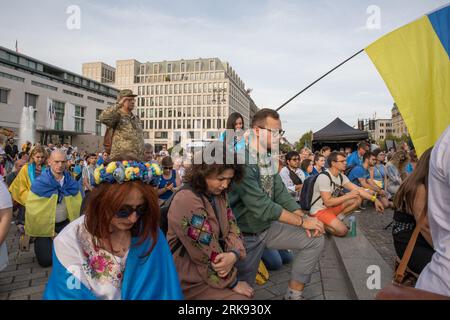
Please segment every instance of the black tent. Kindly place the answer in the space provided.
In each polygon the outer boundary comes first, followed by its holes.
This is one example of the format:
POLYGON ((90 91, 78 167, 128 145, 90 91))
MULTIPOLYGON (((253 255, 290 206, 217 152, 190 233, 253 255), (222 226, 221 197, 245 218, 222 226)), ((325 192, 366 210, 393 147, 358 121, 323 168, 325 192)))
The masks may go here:
POLYGON ((324 146, 328 146, 332 148, 332 150, 338 150, 341 148, 350 147, 355 150, 356 145, 359 141, 363 140, 367 140, 369 137, 368 132, 356 129, 353 128, 344 122, 338 117, 329 124, 320 130, 314 133, 312 137, 313 150, 320 150, 324 146))

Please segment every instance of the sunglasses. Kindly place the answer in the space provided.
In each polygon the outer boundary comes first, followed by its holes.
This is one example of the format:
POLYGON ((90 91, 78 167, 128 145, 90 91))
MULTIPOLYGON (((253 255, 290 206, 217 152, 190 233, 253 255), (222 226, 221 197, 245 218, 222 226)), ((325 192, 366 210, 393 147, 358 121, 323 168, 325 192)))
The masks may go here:
POLYGON ((147 213, 148 209, 148 208, 147 204, 142 204, 142 205, 135 207, 127 205, 123 205, 116 214, 117 217, 120 218, 126 218, 130 216, 133 212, 136 212, 136 215, 139 217, 147 213))
POLYGON ((292 158, 288 161, 299 161, 300 159, 296 157, 294 158, 292 158))
POLYGON ((163 167, 163 170, 172 170, 173 169, 172 165, 171 167, 163 167))

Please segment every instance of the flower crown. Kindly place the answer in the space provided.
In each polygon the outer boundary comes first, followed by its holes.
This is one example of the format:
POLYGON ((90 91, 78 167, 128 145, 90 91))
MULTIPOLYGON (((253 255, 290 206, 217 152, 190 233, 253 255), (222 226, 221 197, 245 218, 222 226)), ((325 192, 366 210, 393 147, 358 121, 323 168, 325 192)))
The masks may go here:
POLYGON ((154 163, 133 161, 115 161, 109 163, 106 167, 101 165, 94 170, 94 181, 96 185, 106 182, 110 183, 114 183, 116 182, 120 184, 124 182, 139 180, 147 184, 150 184, 155 186, 159 184, 160 176, 162 175, 162 171, 158 164, 154 163))

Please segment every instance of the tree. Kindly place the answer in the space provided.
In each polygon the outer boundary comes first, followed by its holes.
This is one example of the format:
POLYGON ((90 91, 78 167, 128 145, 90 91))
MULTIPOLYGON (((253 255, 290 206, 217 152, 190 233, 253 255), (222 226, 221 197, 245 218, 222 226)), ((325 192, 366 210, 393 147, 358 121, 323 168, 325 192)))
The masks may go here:
POLYGON ((310 131, 303 134, 301 138, 294 144, 295 148, 298 152, 304 147, 312 148, 312 135, 313 133, 310 129, 310 131))

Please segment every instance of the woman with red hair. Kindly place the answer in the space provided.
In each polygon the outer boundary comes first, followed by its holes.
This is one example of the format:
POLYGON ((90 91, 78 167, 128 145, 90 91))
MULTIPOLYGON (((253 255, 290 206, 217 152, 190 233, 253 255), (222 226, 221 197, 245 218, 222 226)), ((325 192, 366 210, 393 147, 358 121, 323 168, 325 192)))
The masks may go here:
POLYGON ((53 269, 44 294, 44 299, 106 299, 141 300, 182 299, 181 289, 169 247, 159 227, 159 215, 158 198, 154 187, 158 182, 160 169, 151 164, 133 161, 114 161, 105 166, 101 166, 94 171, 95 182, 98 186, 91 192, 86 204, 85 215, 71 223, 55 238, 54 247, 53 269))

